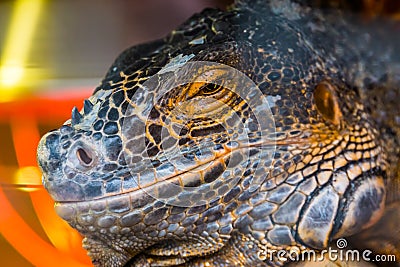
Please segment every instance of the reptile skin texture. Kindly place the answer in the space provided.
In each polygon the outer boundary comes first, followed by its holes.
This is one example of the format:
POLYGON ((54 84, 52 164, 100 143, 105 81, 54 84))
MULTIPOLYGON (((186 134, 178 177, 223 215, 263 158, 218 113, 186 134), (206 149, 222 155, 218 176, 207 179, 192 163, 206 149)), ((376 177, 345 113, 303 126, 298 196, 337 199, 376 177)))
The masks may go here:
POLYGON ((43 184, 54 200, 57 213, 84 236, 83 245, 95 266, 264 266, 303 265, 283 259, 275 251, 304 253, 311 250, 317 252, 337 244, 336 240, 346 238, 350 247, 371 249, 374 254, 386 253, 396 255, 400 261, 400 195, 399 182, 400 112, 398 106, 400 82, 399 27, 389 21, 384 24, 376 20, 361 21, 342 10, 328 10, 308 7, 305 1, 257 1, 236 1, 227 11, 208 9, 193 16, 163 39, 132 47, 118 57, 90 98, 86 99, 81 110, 73 109, 71 119, 59 128, 46 134, 41 140, 37 151, 38 163, 43 173, 43 184))

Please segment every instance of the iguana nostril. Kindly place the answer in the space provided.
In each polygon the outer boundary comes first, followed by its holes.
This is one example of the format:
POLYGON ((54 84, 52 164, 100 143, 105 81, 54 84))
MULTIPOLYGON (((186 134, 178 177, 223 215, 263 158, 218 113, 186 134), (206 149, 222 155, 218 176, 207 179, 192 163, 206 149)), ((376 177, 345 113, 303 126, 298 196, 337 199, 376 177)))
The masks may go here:
POLYGON ((93 161, 93 159, 89 153, 82 148, 78 148, 76 152, 76 154, 80 162, 84 164, 83 165, 87 166, 91 164, 93 161))

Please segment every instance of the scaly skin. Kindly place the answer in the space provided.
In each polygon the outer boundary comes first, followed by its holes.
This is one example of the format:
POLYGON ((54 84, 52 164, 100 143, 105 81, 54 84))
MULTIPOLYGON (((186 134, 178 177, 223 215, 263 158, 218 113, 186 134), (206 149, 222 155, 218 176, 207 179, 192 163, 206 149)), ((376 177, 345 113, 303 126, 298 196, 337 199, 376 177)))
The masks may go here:
MULTIPOLYGON (((75 108, 69 121, 59 129, 45 135, 38 146, 38 161, 43 173, 44 185, 56 202, 57 213, 85 237, 84 244, 95 266, 246 266, 281 265, 285 263, 270 251, 279 249, 300 251, 326 248, 337 238, 356 234, 377 222, 384 212, 386 203, 398 202, 399 114, 396 102, 399 96, 399 79, 391 69, 400 60, 392 49, 398 40, 386 41, 372 23, 355 27, 344 19, 340 10, 328 13, 287 1, 260 1, 239 2, 228 11, 208 9, 194 16, 164 39, 133 47, 122 53, 112 66, 101 84, 84 104, 80 112, 75 108)), ((381 238, 375 249, 383 248, 378 244, 387 244, 395 254, 400 251, 398 237, 381 238)), ((356 243, 367 238, 361 235, 354 237, 356 243)))

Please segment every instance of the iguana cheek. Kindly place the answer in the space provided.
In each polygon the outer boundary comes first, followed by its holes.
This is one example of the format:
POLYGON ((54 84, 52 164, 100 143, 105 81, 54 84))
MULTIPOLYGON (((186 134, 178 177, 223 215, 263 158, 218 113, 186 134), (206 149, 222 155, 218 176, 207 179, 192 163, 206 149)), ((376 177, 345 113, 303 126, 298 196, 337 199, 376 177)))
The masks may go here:
POLYGON ((382 215, 384 209, 385 193, 385 188, 382 176, 368 176, 368 173, 363 176, 359 176, 358 180, 350 181, 351 185, 341 185, 333 183, 328 185, 315 196, 310 201, 302 214, 298 226, 297 233, 300 240, 310 247, 319 249, 327 246, 331 239, 352 235, 374 224, 382 215))
POLYGON ((385 204, 385 194, 386 196, 385 186, 382 177, 378 177, 375 179, 368 179, 357 187, 349 200, 348 199, 349 204, 344 209, 344 217, 342 220, 342 224, 339 230, 335 235, 334 238, 351 235, 360 232, 361 229, 365 229, 376 223, 381 217, 383 213, 385 204))

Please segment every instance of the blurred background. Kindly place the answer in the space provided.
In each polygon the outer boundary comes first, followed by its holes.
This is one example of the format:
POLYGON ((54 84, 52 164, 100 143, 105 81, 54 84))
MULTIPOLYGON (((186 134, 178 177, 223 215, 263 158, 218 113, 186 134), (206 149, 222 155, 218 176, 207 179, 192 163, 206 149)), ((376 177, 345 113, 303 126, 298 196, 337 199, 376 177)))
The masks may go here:
MULTIPOLYGON (((83 99, 90 95, 118 54, 123 50, 133 45, 162 37, 195 13, 207 7, 224 7, 232 1, 226 0, 148 0, 144 1, 128 0, 0 0, 0 266, 87 266, 91 263, 81 246, 81 237, 65 223, 57 217, 53 209, 53 203, 41 185, 41 176, 36 164, 36 149, 40 136, 52 129, 57 128, 66 120, 70 118, 70 113, 73 106, 81 108, 83 99)), ((367 18, 379 14, 389 14, 394 16, 393 5, 399 10, 399 1, 384 1, 361 0, 352 2, 350 9, 361 10, 367 18)), ((339 0, 331 2, 347 2, 339 0)))

